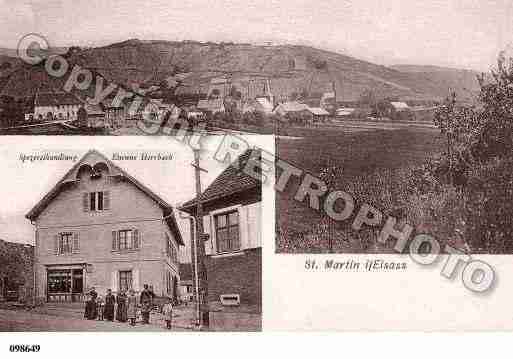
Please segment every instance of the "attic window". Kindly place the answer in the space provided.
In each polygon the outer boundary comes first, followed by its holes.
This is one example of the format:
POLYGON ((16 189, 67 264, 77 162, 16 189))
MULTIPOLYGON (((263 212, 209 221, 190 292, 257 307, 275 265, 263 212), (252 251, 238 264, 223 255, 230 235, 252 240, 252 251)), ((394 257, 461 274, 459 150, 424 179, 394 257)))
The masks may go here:
POLYGON ((97 179, 101 178, 102 174, 101 176, 101 172, 98 172, 96 171, 92 173, 91 174, 90 178, 93 179, 97 179))
POLYGON ((101 192, 92 192, 83 194, 83 208, 84 212, 93 212, 109 210, 110 208, 110 191, 103 191, 101 192))

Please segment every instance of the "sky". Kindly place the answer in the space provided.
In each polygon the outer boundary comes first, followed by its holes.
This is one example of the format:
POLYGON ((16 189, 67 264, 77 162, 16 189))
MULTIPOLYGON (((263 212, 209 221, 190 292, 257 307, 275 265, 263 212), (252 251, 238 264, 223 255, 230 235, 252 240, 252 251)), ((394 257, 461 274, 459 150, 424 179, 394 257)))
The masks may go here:
POLYGON ((265 1, 243 0, 180 0, 155 0, 146 2, 130 0, 106 1, 102 0, 0 0, 0 47, 15 47, 22 36, 33 31, 46 37, 53 46, 97 46, 133 38, 143 39, 254 42, 271 41, 282 43, 305 44, 336 51, 381 64, 425 64, 456 67, 486 71, 494 64, 499 51, 510 49, 513 31, 513 1, 509 0, 324 0, 271 0, 265 1))
MULTIPOLYGON (((20 161, 20 155, 40 154, 46 152, 52 154, 62 153, 71 156, 78 156, 77 161, 90 149, 96 149, 111 159, 114 152, 137 154, 142 152, 153 153, 173 153, 173 161, 112 161, 175 207, 195 197, 194 169, 191 165, 193 161, 193 153, 190 147, 168 137, 162 136, 81 137, 71 136, 3 136, 0 146, 0 160, 2 164, 0 194, 2 205, 0 209, 0 239, 14 242, 34 244, 34 227, 25 216, 41 199, 66 173, 77 162, 69 161, 20 161)), ((221 136, 212 136, 207 143, 207 150, 201 155, 201 166, 209 172, 201 172, 202 187, 203 191, 227 166, 212 158, 221 140, 221 136)), ((181 252, 181 261, 187 261, 190 257, 189 220, 177 218, 184 241, 187 245, 181 252)))

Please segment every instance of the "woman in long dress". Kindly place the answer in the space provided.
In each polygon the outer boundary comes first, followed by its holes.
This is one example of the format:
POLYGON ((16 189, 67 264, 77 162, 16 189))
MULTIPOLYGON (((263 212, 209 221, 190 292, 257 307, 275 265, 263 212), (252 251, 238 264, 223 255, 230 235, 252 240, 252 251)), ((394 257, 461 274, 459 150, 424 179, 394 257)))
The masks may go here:
POLYGON ((154 292, 150 291, 147 284, 145 284, 143 290, 140 295, 141 312, 143 320, 143 324, 149 324, 150 316, 151 309, 153 308, 153 304, 154 292))
POLYGON ((137 302, 137 298, 135 295, 135 291, 132 289, 130 289, 128 298, 127 299, 127 317, 130 322, 130 325, 134 326, 135 324, 136 319, 137 315, 137 307, 138 303, 137 302))
POLYGON ((106 320, 111 321, 115 320, 114 319, 114 312, 115 298, 113 294, 112 296, 112 292, 110 288, 107 290, 107 294, 105 297, 104 316, 106 320))
POLYGON ((91 320, 92 320, 96 319, 97 315, 96 300, 97 294, 93 287, 91 291, 88 294, 88 300, 87 300, 85 309, 84 318, 91 320))
POLYGON ((87 298, 85 307, 84 316, 85 319, 91 319, 92 313, 92 303, 90 294, 87 294, 86 297, 87 298))
POLYGON ((116 320, 120 322, 126 322, 127 320, 127 297, 124 291, 121 291, 116 297, 117 308, 116 311, 116 320))

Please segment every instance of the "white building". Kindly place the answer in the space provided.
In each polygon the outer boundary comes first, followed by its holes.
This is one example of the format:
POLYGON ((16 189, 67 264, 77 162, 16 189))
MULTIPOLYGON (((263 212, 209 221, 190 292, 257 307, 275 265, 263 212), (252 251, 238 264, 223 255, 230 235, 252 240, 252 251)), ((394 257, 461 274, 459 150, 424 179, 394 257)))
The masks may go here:
POLYGON ((83 105, 82 101, 70 93, 65 92, 49 93, 40 93, 38 92, 35 97, 34 104, 34 112, 25 114, 25 119, 28 120, 32 119, 36 121, 72 120, 73 121, 77 119, 77 113, 79 108, 83 105))

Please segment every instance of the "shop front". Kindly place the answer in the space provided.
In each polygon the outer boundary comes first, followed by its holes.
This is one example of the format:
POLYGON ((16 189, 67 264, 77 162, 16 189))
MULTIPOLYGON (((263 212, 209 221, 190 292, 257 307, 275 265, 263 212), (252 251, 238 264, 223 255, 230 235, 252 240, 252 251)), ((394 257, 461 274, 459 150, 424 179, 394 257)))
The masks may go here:
POLYGON ((56 267, 48 266, 46 275, 47 281, 47 302, 83 302, 85 298, 84 290, 85 286, 85 269, 83 265, 78 266, 70 266, 66 267, 60 266, 56 267))

